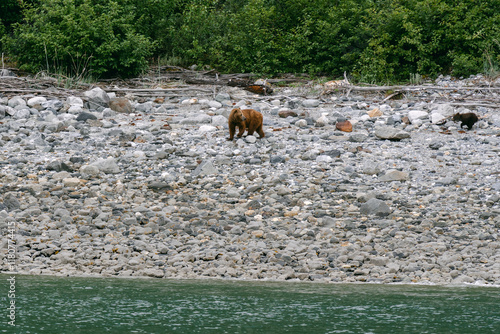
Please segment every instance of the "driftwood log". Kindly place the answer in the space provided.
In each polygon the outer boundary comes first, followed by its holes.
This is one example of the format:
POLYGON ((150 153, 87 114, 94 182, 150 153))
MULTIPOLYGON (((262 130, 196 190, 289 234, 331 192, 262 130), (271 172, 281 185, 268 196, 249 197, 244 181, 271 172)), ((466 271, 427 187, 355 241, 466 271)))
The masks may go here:
MULTIPOLYGON (((32 77, 18 76, 0 77, 0 96, 27 95, 37 95, 41 94, 47 97, 61 98, 73 95, 81 96, 83 92, 97 86, 108 92, 114 92, 120 95, 131 94, 138 97, 146 98, 150 97, 154 98, 173 97, 183 93, 191 92, 204 95, 215 95, 217 87, 224 86, 240 87, 254 93, 261 94, 263 99, 272 94, 273 90, 271 84, 284 83, 301 83, 308 84, 312 81, 309 77, 291 75, 267 80, 256 80, 256 76, 248 73, 232 74, 220 74, 213 70, 197 71, 171 66, 152 67, 145 76, 128 80, 118 79, 102 80, 95 84, 91 84, 69 81, 62 77, 54 77, 43 75, 32 77)), ((476 86, 448 87, 429 85, 405 86, 401 85, 389 86, 358 86, 350 85, 340 87, 331 93, 341 93, 348 96, 350 92, 389 94, 381 98, 380 102, 385 102, 400 95, 425 93, 430 91, 442 92, 442 97, 437 99, 455 106, 474 107, 500 108, 500 99, 498 95, 500 87, 476 86), (454 97, 449 93, 459 92, 461 97, 454 97), (476 98, 474 93, 480 93, 484 96, 476 98)), ((272 98, 289 98, 281 95, 272 98)), ((323 96, 325 103, 329 101, 323 96)))

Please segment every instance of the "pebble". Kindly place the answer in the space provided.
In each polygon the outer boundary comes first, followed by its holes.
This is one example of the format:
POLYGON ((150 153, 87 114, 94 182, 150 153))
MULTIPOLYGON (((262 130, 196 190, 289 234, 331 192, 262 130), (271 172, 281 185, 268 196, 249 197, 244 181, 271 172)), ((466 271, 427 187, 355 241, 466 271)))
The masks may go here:
MULTIPOLYGON (((223 88, 214 96, 190 95, 138 101, 132 97, 118 98, 98 87, 64 99, 25 95, 0 98, 2 156, 0 160, 0 177, 4 195, 0 199, 0 229, 6 230, 8 222, 15 222, 19 274, 138 276, 161 278, 190 278, 213 277, 233 279, 297 280, 327 282, 355 282, 461 284, 478 283, 500 286, 500 203, 498 173, 500 144, 499 109, 490 107, 468 108, 483 118, 471 131, 461 131, 458 125, 447 118, 459 109, 449 101, 433 101, 444 92, 423 91, 401 100, 378 102, 377 96, 333 96, 329 98, 302 97, 300 88, 279 88, 266 100, 238 88, 223 88), (251 106, 263 112, 265 138, 250 136, 228 142, 227 116, 233 106, 251 106), (340 122, 349 126, 338 131, 340 122)), ((466 95, 469 79, 459 81, 440 76, 436 84, 458 87, 453 94, 466 95)), ((0 254, 0 270, 8 271, 6 247, 0 254)), ((498 93, 489 90, 476 98, 498 99, 498 93)))

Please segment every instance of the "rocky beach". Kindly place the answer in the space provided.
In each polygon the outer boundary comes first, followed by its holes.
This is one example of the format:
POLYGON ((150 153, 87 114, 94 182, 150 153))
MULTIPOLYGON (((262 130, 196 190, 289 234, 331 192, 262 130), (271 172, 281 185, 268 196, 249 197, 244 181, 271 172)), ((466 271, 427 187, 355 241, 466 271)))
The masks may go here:
MULTIPOLYGON (((402 90, 392 97, 384 91, 364 91, 342 87, 324 95, 321 83, 276 86, 272 95, 257 95, 238 87, 185 86, 181 89, 150 89, 147 97, 137 95, 140 90, 98 87, 57 95, 51 90, 32 92, 0 90, 0 191, 1 272, 9 272, 7 230, 15 224, 16 270, 18 274, 76 276, 134 276, 164 278, 203 278, 289 280, 324 282, 415 283, 500 285, 500 80, 491 82, 480 76, 459 80, 443 76, 421 88, 402 90), (264 139, 256 135, 228 141, 227 117, 234 106, 257 109, 264 115, 264 139), (470 131, 450 119, 454 113, 475 112, 480 118, 470 131)), ((0 83, 11 82, 19 78, 0 77, 0 83)))

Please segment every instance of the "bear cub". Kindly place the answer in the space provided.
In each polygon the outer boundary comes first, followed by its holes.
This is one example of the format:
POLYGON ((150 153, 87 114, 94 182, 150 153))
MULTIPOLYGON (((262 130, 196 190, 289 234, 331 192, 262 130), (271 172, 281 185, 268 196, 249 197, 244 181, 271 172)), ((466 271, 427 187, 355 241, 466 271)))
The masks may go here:
POLYGON ((472 113, 468 113, 460 114, 458 113, 454 115, 453 116, 452 120, 455 122, 461 121, 461 123, 460 128, 462 128, 465 124, 468 128, 468 130, 471 130, 473 125, 478 121, 478 117, 476 114, 472 113))
POLYGON ((242 137, 245 130, 249 130, 248 131, 247 135, 253 135, 254 132, 257 132, 261 138, 265 137, 263 130, 263 117, 261 113, 255 110, 251 109, 246 109, 236 108, 231 111, 228 119, 229 131, 230 135, 228 140, 233 140, 237 126, 239 130, 237 137, 242 137))

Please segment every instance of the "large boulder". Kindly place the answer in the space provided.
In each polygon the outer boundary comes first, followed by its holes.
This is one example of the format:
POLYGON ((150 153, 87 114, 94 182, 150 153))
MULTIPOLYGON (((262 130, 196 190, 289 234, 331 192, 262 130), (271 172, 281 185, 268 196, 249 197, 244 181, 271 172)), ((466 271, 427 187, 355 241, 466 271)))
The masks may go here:
POLYGON ((124 113, 128 114, 133 112, 134 110, 130 102, 127 98, 123 98, 119 97, 118 98, 114 98, 109 101, 109 108, 119 113, 124 113))
POLYGON ((374 198, 373 198, 364 203, 361 205, 360 210, 361 214, 368 215, 375 215, 381 217, 387 216, 391 213, 391 209, 389 207, 384 201, 374 198))
POLYGON ((106 92, 102 89, 98 87, 97 87, 83 93, 87 101, 89 109, 97 109, 100 107, 105 107, 103 108, 109 107, 110 98, 106 92))

